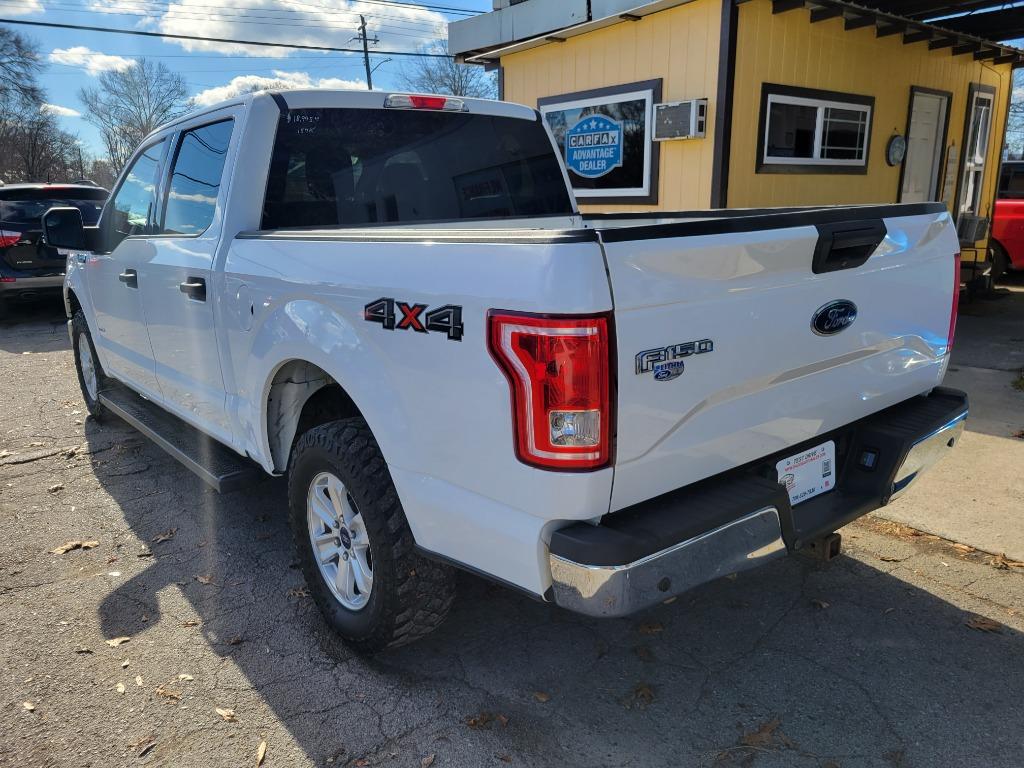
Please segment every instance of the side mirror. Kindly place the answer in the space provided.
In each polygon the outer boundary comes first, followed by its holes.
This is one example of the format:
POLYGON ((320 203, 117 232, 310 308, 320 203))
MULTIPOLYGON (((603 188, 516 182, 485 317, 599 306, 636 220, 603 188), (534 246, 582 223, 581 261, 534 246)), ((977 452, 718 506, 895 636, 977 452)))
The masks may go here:
POLYGON ((80 209, 73 207, 55 207, 49 209, 42 217, 44 242, 52 247, 71 250, 86 250, 87 246, 82 215, 80 209))

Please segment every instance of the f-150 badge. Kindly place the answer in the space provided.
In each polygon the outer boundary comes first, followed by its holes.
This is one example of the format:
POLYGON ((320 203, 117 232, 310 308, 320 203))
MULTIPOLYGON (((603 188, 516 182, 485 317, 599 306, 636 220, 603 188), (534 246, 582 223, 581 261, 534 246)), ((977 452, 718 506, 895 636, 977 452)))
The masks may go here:
POLYGON ((668 381, 676 378, 682 374, 685 369, 685 358, 694 355, 712 352, 714 348, 713 341, 709 339, 676 344, 661 348, 646 350, 638 354, 635 359, 636 375, 652 372, 656 381, 668 381))

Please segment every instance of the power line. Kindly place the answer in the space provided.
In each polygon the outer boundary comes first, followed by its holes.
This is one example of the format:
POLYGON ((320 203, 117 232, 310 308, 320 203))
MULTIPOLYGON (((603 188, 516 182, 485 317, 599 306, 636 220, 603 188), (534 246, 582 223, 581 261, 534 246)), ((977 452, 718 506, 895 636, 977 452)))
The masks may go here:
MULTIPOLYGON (((94 26, 0 18, 0 23, 24 25, 38 27, 55 28, 160 38, 268 47, 286 48, 301 50, 314 50, 344 53, 362 53, 361 49, 314 45, 245 40, 226 38, 205 37, 167 33, 117 29, 94 26)), ((419 58, 452 59, 451 55, 421 52, 390 51, 382 50, 378 54, 392 56, 406 56, 419 58)))

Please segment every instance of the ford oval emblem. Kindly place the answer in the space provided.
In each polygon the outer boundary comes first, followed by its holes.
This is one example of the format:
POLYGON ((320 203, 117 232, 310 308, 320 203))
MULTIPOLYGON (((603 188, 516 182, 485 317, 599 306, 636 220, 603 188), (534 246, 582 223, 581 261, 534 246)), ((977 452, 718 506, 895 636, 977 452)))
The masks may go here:
POLYGON ((827 336, 836 334, 848 327, 856 320, 858 313, 857 306, 850 300, 834 300, 820 307, 813 315, 811 325, 813 332, 818 335, 827 336))

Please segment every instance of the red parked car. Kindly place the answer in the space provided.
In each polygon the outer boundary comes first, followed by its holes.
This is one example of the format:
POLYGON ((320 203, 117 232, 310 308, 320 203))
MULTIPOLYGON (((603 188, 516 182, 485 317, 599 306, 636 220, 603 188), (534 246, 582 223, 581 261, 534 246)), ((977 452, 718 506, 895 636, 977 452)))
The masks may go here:
POLYGON ((1005 161, 1002 166, 992 226, 991 244, 993 268, 993 277, 997 278, 1009 270, 1024 270, 1024 160, 1018 161, 1005 161))

